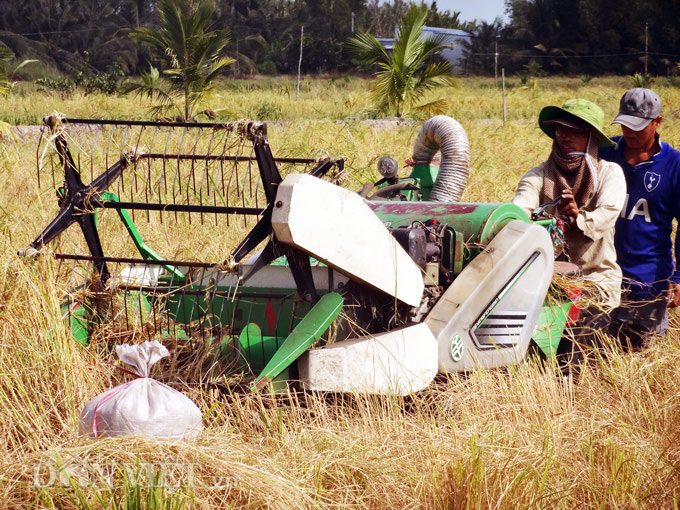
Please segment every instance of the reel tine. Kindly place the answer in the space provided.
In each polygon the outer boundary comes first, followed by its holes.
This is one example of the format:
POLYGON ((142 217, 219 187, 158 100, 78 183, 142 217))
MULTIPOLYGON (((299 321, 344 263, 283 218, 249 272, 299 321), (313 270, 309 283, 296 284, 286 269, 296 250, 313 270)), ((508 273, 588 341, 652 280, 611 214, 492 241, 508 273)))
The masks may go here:
MULTIPOLYGON (((250 194, 249 198, 254 198, 256 207, 260 207, 259 200, 259 195, 257 191, 261 184, 261 175, 259 171, 259 165, 256 166, 252 164, 252 158, 249 162, 249 174, 250 194), (256 190, 254 194, 252 188, 253 175, 255 175, 256 182, 255 187, 256 190), (252 170, 256 167, 257 171, 252 170)), ((251 152, 251 156, 255 156, 255 151, 254 146, 251 152)))
MULTIPOLYGON (((165 143, 162 154, 163 170, 163 178, 165 190, 165 196, 168 197, 167 176, 169 159, 167 157, 168 149, 170 142, 172 130, 169 128, 165 141, 165 143)), ((175 179, 173 179, 171 190, 172 190, 172 203, 176 204, 175 179)), ((159 203, 163 202, 162 198, 159 194, 159 203)), ((177 213, 175 210, 175 222, 178 218, 177 213)))
MULTIPOLYGON (((213 147, 219 148, 220 139, 218 135, 216 138, 216 131, 212 130, 210 143, 208 152, 212 159, 206 159, 205 177, 207 182, 206 190, 210 197, 212 197, 212 205, 217 206, 217 197, 218 191, 217 182, 214 180, 215 170, 218 165, 217 160, 213 160, 212 157, 216 154, 213 154, 213 147), (210 187, 212 183, 212 192, 210 192, 210 187), (217 138, 213 144, 213 139, 217 138)), ((216 212, 214 215, 214 223, 216 227, 219 223, 219 217, 216 212)))
POLYGON ((55 189, 56 187, 55 167, 54 165, 54 153, 55 149, 53 145, 49 150, 50 158, 50 162, 52 177, 52 184, 55 189))
MULTIPOLYGON (((199 204, 201 206, 203 206, 202 195, 202 189, 199 187, 197 190, 196 181, 196 151, 201 132, 201 129, 199 129, 196 135, 196 139, 192 148, 191 159, 190 158, 191 163, 190 180, 192 184, 192 193, 194 197, 198 194, 199 204)), ((202 211, 199 213, 200 223, 203 224, 203 213, 202 211)), ((191 199, 187 196, 187 203, 191 203, 191 199)))
MULTIPOLYGON (((158 331, 160 329, 158 325, 157 309, 160 299, 163 299, 159 295, 158 287, 160 279, 158 278, 154 278, 154 282, 152 294, 153 299, 150 302, 150 307, 149 312, 147 316, 147 321, 153 314, 153 321, 154 329, 158 331)), ((172 276, 174 279, 174 272, 172 276)))
MULTIPOLYGON (((179 155, 182 150, 182 146, 184 138, 185 130, 182 130, 181 138, 180 139, 179 146, 177 150, 177 155, 176 159, 177 163, 177 169, 175 177, 175 182, 179 185, 178 194, 181 197, 183 193, 182 186, 181 168, 180 163, 180 159, 179 155)), ((189 214, 188 217, 189 224, 191 224, 191 218, 189 214)), ((177 220, 177 214, 176 217, 177 220)))
MULTIPOLYGON (((213 205, 227 205, 227 198, 224 194, 224 159, 226 142, 229 137, 225 130, 215 130, 218 136, 214 146, 215 148, 215 159, 213 163, 212 191, 213 201, 213 205)), ((217 226, 219 219, 218 214, 215 217, 215 223, 217 226)), ((228 214, 226 216, 227 221, 228 223, 228 214)))
MULTIPOLYGON (((213 196, 212 204, 216 206, 216 197, 214 197, 215 192, 211 193, 211 182, 210 169, 211 171, 212 149, 215 136, 215 130, 211 130, 210 137, 208 142, 208 146, 206 152, 205 165, 205 169, 201 181, 200 190, 201 188, 201 194, 205 183, 205 190, 207 197, 208 203, 212 194, 213 196)), ((217 214, 215 214, 215 224, 217 224, 217 214)))
POLYGON ((47 126, 43 125, 40 130, 40 134, 36 151, 36 165, 37 185, 39 190, 41 186, 41 179, 40 175, 42 167, 41 154, 41 150, 42 144, 44 137, 44 132, 46 127, 47 126))
MULTIPOLYGON (((117 278, 124 281, 122 293, 123 293, 123 301, 122 301, 125 319, 125 329, 129 331, 131 329, 130 319, 130 315, 128 311, 128 305, 130 298, 130 289, 129 291, 130 283, 130 278, 124 279, 121 276, 121 272, 117 272, 117 278)), ((114 285, 110 286, 113 290, 114 285)), ((112 293, 112 300, 113 298, 113 291, 112 293)))
MULTIPOLYGON (((228 198, 225 193, 224 165, 224 157, 226 153, 226 145, 228 136, 224 136, 224 144, 221 144, 221 148, 220 157, 218 165, 219 169, 219 178, 216 182, 221 182, 221 196, 225 206, 226 206, 228 202, 228 198)), ((226 221, 227 227, 229 224, 229 216, 227 213, 226 217, 226 221)), ((217 191, 215 191, 215 199, 217 194, 217 191)))
POLYGON ((104 126, 100 126, 100 128, 96 129, 96 133, 93 140, 92 145, 90 149, 90 181, 94 180, 94 155, 95 155, 99 139, 102 134, 103 129, 104 131, 104 126))
MULTIPOLYGON (((108 140, 104 155, 104 160, 105 168, 109 168, 109 152, 114 139, 115 133, 117 128, 118 127, 114 125, 111 130, 108 136, 108 140)), ((119 189, 118 194, 120 196, 122 191, 119 189)), ((123 185, 119 182, 119 186, 123 185)))
MULTIPOLYGON (((139 320, 140 329, 143 333, 144 331, 146 321, 145 320, 144 307, 142 301, 142 291, 140 290, 136 292, 136 302, 139 320)), ((141 287, 145 286, 147 273, 149 273, 149 265, 148 263, 143 266, 144 267, 141 280, 141 287)), ((148 325, 147 327, 147 335, 148 333, 148 325)))
MULTIPOLYGON (((72 149, 77 151, 77 159, 78 163, 77 168, 81 178, 84 174, 83 169, 91 165, 87 165, 87 160, 92 160, 92 152, 86 152, 88 148, 86 145, 87 138, 90 132, 90 129, 74 129, 69 123, 69 133, 70 137, 74 142, 75 147, 72 149)), ((94 179, 92 171, 90 181, 94 179)))
MULTIPOLYGON (((210 285, 212 285, 212 289, 209 289, 208 297, 208 301, 205 308, 207 312, 206 320, 210 320, 209 327, 212 326, 212 322, 214 322, 214 319, 210 319, 215 316, 215 300, 217 296, 218 288, 218 276, 216 273, 215 278, 211 280, 210 285)), ((205 338, 204 343, 205 345, 205 338)))
MULTIPOLYGON (((193 300, 191 313, 190 314, 190 318, 194 318, 194 311, 196 311, 197 316, 196 320, 198 324, 201 337, 202 341, 205 342, 205 334, 203 318, 202 319, 201 313, 203 306, 200 305, 199 298, 193 300)), ((200 274, 201 273, 199 281, 201 286, 205 289, 205 283, 206 279, 205 277, 206 269, 205 267, 200 270, 200 274)), ((202 294, 201 298, 204 296, 202 294)))
MULTIPOLYGON (((135 155, 136 155, 133 166, 135 175, 143 175, 143 187, 144 201, 149 204, 150 200, 151 186, 150 159, 148 158, 141 159, 143 155, 140 149, 141 138, 145 129, 143 126, 135 149, 135 155), (144 170, 144 160, 146 163, 146 173, 144 170), (138 172, 138 168, 141 164, 141 168, 138 172)), ((146 221, 150 223, 150 211, 146 209, 146 221)))
MULTIPOLYGON (((134 163, 131 167, 133 179, 133 185, 131 185, 131 196, 130 201, 134 203, 134 193, 139 193, 140 181, 140 177, 137 171, 137 155, 139 154, 141 139, 145 131, 145 126, 141 126, 134 145, 133 158, 134 163)), ((146 191, 146 187, 145 180, 142 180, 142 185, 144 189, 145 202, 148 202, 146 191)), ((149 211, 146 209, 146 218, 149 222, 149 211)), ((124 152, 125 147, 124 145, 123 150, 124 152)))
MULTIPOLYGON (((162 196, 167 195, 167 186, 165 158, 161 158, 161 173, 158 179, 158 187, 156 192, 158 199, 158 204, 162 203, 162 196)), ((154 130, 151 143, 149 148, 148 167, 149 177, 148 177, 151 189, 151 193, 153 197, 155 187, 152 182, 151 174, 153 166, 154 160, 151 156, 154 153, 156 137, 160 131, 160 127, 155 127, 154 130)), ((163 212, 159 210, 158 213, 159 220, 162 225, 163 222, 163 212)))
MULTIPOLYGON (((233 175, 235 179, 234 181, 236 186, 236 198, 240 200, 242 206, 245 207, 245 201, 243 195, 241 192, 241 182, 239 178, 239 172, 238 159, 235 163, 234 171, 233 175)), ((246 169, 244 173, 244 179, 250 172, 250 161, 248 161, 246 169)), ((237 150, 237 159, 240 154, 240 150, 237 150)), ((244 226, 246 226, 245 217, 244 218, 244 226)))

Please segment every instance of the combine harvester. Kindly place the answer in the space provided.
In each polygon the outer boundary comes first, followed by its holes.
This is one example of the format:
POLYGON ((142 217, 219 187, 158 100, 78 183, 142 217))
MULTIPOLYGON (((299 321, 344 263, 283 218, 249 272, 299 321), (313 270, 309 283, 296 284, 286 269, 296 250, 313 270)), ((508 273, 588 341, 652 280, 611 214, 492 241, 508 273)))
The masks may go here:
POLYGON ((265 124, 256 122, 219 124, 72 119, 47 116, 37 152, 39 184, 49 180, 58 192, 53 221, 20 255, 33 256, 46 249, 59 261, 56 285, 64 287, 63 313, 77 342, 175 338, 195 347, 213 348, 223 356, 238 356, 242 370, 254 373, 253 389, 297 380, 303 388, 324 391, 405 394, 427 388, 437 373, 463 372, 476 366, 499 367, 522 363, 532 346, 547 357, 553 356, 566 323, 578 310, 563 290, 550 289, 555 268, 553 244, 560 239, 553 219, 535 223, 513 204, 458 203, 469 174, 469 144, 464 130, 456 120, 439 115, 426 122, 416 139, 413 170, 408 178, 398 178, 396 160, 382 157, 378 166, 383 178, 355 193, 334 184, 343 171, 343 159, 273 158, 265 124), (224 252, 216 263, 185 255, 208 239, 219 240, 224 252), (155 242, 174 239, 176 257, 160 256, 143 241, 152 237, 155 242), (137 226, 150 225, 142 238, 137 226))

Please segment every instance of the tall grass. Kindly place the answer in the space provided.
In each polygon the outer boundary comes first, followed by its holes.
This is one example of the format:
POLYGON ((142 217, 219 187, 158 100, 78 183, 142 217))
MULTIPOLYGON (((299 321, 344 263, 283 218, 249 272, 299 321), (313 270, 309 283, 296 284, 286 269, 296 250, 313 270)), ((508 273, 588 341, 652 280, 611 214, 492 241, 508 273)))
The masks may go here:
MULTIPOLYGON (((668 336, 643 353, 624 354, 612 349, 582 375, 579 385, 560 379, 553 364, 533 360, 507 370, 480 370, 438 379, 429 389, 406 398, 292 393, 281 396, 251 394, 232 390, 224 373, 207 356, 197 355, 189 364, 164 360, 154 376, 188 394, 204 412, 205 429, 194 442, 171 442, 134 438, 91 440, 78 436, 79 413, 89 399, 127 378, 103 362, 116 361, 105 344, 81 348, 71 340, 58 308, 62 291, 53 284, 56 264, 46 257, 31 261, 16 256, 50 220, 43 211, 56 199, 50 187, 35 189, 35 140, 27 136, 18 142, 3 141, 0 153, 0 174, 5 184, 0 190, 0 455, 0 507, 13 508, 677 508, 680 502, 680 331, 675 313, 668 336)), ((403 163, 409 156, 420 122, 388 125, 362 122, 360 111, 366 108, 366 82, 351 79, 348 83, 309 79, 298 104, 285 94, 286 81, 226 82, 220 93, 241 118, 266 101, 280 106, 281 118, 268 129, 273 151, 276 156, 347 156, 349 169, 346 184, 351 190, 376 177, 375 162, 387 153, 403 163)), ((487 80, 462 81, 458 88, 443 92, 453 101, 450 113, 465 126, 472 145, 473 167, 465 201, 509 201, 520 175, 546 157, 550 144, 534 124, 539 108, 578 95, 596 100, 611 119, 627 82, 612 78, 608 83, 549 80, 535 92, 516 88, 509 96, 509 124, 500 121, 500 95, 487 80)), ((1 118, 12 120, 10 112, 36 119, 56 109, 72 116, 136 117, 141 107, 130 100, 100 96, 44 97, 30 91, 0 106, 1 118)), ((209 260, 218 260, 234 246, 225 241, 230 234, 183 226, 181 235, 172 235, 157 227, 178 251, 196 229, 196 247, 209 260)), ((680 143, 678 122, 670 117, 662 127, 663 138, 680 143)), ((659 89, 668 112, 680 97, 674 88, 659 89)))

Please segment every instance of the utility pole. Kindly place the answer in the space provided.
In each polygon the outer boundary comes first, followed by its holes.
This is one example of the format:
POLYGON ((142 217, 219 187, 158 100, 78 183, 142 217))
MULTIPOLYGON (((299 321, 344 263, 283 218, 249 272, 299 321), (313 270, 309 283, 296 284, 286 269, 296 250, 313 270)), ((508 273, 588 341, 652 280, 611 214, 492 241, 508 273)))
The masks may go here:
POLYGON ((236 43, 236 60, 234 69, 236 76, 240 76, 239 61, 240 60, 239 53, 239 42, 237 38, 236 43))
POLYGON ((355 29, 354 30, 355 18, 355 13, 353 10, 351 13, 351 33, 354 33, 355 29))
POLYGON ((304 27, 302 24, 301 28, 300 43, 300 52, 298 66, 297 80, 296 97, 296 102, 299 98, 299 94, 301 77, 301 65, 303 53, 303 41, 304 31, 304 27))
POLYGON ((645 47, 644 68, 644 74, 646 78, 648 72, 648 70, 647 72, 648 59, 648 24, 646 21, 645 26, 645 47))
POLYGON ((506 104, 505 83, 505 77, 504 68, 502 68, 502 95, 503 117, 503 125, 506 126, 507 121, 506 104))
POLYGON ((498 34, 495 39, 495 43, 494 62, 494 75, 495 79, 494 83, 495 87, 497 87, 498 75, 497 71, 498 63, 498 40, 500 36, 498 34))

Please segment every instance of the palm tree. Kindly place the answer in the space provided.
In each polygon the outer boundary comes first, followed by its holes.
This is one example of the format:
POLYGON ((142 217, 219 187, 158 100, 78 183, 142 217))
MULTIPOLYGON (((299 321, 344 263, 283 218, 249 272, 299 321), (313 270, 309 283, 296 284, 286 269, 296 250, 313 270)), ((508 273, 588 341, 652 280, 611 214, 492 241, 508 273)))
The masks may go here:
POLYGON ((13 52, 8 48, 0 44, 0 95, 8 95, 12 90, 16 82, 12 81, 13 75, 26 65, 38 61, 34 59, 27 59, 19 63, 14 64, 14 66, 11 66, 15 56, 13 52))
MULTIPOLYGON (((8 63, 15 55, 7 48, 1 45, 0 46, 0 95, 7 95, 11 89, 11 84, 8 75, 6 67, 8 63)), ((10 124, 4 121, 0 121, 0 136, 14 137, 10 124)))
POLYGON ((7 64, 14 56, 13 52, 4 46, 0 45, 0 94, 5 95, 9 93, 11 86, 7 70, 7 64))
POLYGON ((161 0, 158 5, 160 20, 158 29, 139 27, 130 35, 148 46, 165 66, 163 73, 169 83, 167 90, 160 85, 157 71, 152 67, 149 75, 145 75, 142 83, 129 83, 125 88, 125 92, 133 91, 139 94, 145 94, 158 99, 161 103, 154 109, 159 112, 176 106, 174 98, 183 98, 183 116, 186 120, 193 118, 195 108, 214 85, 214 81, 224 68, 235 60, 219 56, 229 41, 229 33, 228 29, 209 32, 204 30, 213 12, 211 0, 199 0, 193 3, 182 0, 161 0), (155 73, 156 80, 151 79, 155 73))
POLYGON ((398 118, 402 115, 404 107, 412 107, 416 110, 432 113, 440 112, 447 102, 439 100, 417 106, 413 105, 422 98, 426 92, 434 88, 454 84, 453 80, 450 63, 437 60, 439 52, 448 47, 441 36, 422 37, 427 11, 423 6, 412 5, 398 27, 393 53, 389 54, 375 37, 367 33, 360 33, 349 41, 350 47, 361 63, 378 66, 372 89, 377 111, 384 113, 394 112, 398 118))

